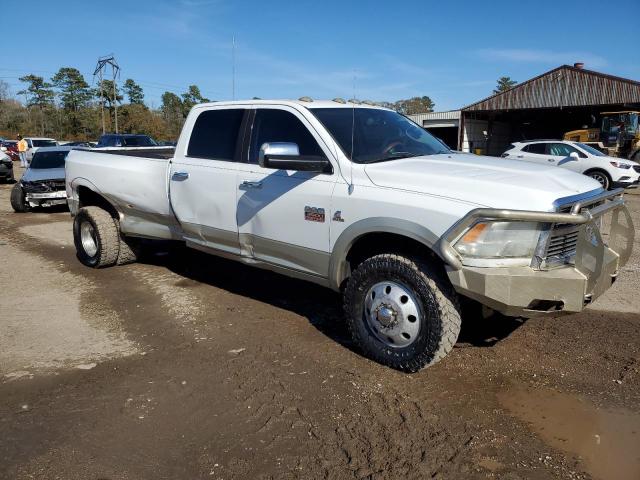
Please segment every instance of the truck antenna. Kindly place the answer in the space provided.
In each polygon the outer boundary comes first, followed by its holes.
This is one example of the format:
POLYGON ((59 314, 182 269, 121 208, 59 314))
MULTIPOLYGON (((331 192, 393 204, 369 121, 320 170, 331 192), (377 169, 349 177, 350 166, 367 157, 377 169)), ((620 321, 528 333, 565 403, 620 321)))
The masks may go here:
POLYGON ((232 100, 235 100, 235 35, 233 35, 232 38, 232 100))
POLYGON ((353 175, 354 147, 355 137, 355 113, 356 91, 356 79, 355 68, 353 71, 353 87, 352 110, 352 124, 351 141, 350 164, 350 176, 349 195, 354 191, 353 175))

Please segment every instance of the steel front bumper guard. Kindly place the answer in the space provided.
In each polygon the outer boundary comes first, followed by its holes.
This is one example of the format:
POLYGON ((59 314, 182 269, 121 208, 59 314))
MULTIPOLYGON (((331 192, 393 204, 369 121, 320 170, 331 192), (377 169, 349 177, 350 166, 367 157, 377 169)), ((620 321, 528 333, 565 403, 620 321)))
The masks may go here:
POLYGON ((594 196, 574 204, 570 213, 490 209, 480 208, 470 212, 447 231, 437 245, 438 252, 447 264, 447 273, 457 292, 509 316, 531 317, 547 313, 578 312, 609 288, 617 276, 619 268, 625 265, 631 254, 634 238, 634 228, 631 217, 622 197, 623 188, 594 196), (557 224, 570 224, 580 226, 574 263, 546 269, 529 266, 505 267, 473 267, 464 265, 462 258, 453 247, 456 241, 478 222, 490 220, 537 222, 550 225, 557 224), (595 220, 608 213, 612 213, 611 225, 606 244, 595 220), (585 205, 594 207, 586 209, 585 205))

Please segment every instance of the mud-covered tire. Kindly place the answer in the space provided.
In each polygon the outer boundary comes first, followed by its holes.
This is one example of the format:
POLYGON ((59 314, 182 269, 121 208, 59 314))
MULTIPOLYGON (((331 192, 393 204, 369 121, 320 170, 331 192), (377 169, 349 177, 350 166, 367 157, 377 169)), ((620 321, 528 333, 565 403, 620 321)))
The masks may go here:
POLYGON ((128 237, 120 233, 120 240, 119 251, 117 259, 117 265, 124 265, 136 262, 138 260, 141 250, 140 242, 136 239, 128 237))
POLYGON ((459 300, 451 285, 428 263, 412 258, 394 254, 381 254, 367 259, 359 265, 348 280, 344 294, 344 308, 348 327, 354 342, 366 356, 380 363, 402 371, 415 372, 424 367, 435 364, 452 350, 457 340, 461 326, 461 312, 459 300), (365 317, 365 298, 373 287, 386 281, 393 282, 404 286, 414 297, 421 310, 418 320, 419 329, 414 340, 408 346, 392 347, 379 339, 380 332, 375 333, 365 317))
POLYGON ((74 219, 73 231, 77 257, 84 265, 94 268, 101 268, 116 265, 120 248, 119 230, 115 221, 109 212, 99 207, 91 206, 80 208, 74 219), (91 240, 93 240, 95 248, 91 247, 91 240))
POLYGON ((12 207, 16 213, 24 213, 29 211, 29 206, 26 201, 25 194, 20 183, 16 183, 12 188, 10 196, 10 202, 12 207))

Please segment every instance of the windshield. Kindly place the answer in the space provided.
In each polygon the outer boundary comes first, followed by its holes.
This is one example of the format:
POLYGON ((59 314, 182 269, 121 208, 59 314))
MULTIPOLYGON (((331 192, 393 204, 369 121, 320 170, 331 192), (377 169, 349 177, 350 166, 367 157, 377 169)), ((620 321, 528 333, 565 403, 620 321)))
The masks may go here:
POLYGON ((67 151, 47 151, 49 152, 36 151, 30 164, 30 169, 42 169, 63 168, 65 164, 65 160, 69 152, 67 151))
POLYGON ((606 156, 604 153, 597 149, 588 145, 581 143, 576 143, 577 146, 584 150, 588 153, 595 156, 606 156))
POLYGON ((357 163, 371 163, 402 158, 451 152, 446 146, 419 126, 398 113, 386 110, 369 108, 313 108, 313 113, 332 135, 342 149, 345 155, 357 163), (353 150, 353 159, 351 154, 353 150))
POLYGON ((57 145, 56 141, 52 140, 32 140, 33 146, 36 147, 50 147, 57 146, 57 145))
POLYGON ((157 142, 147 136, 141 135, 139 136, 127 136, 122 138, 122 145, 125 146, 135 147, 136 146, 158 146, 157 142))

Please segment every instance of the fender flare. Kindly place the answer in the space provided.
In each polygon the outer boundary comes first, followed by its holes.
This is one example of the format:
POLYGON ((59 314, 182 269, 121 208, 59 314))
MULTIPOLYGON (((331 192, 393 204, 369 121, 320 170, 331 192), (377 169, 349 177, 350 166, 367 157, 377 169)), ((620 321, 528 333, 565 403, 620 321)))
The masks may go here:
POLYGON ((372 233, 391 233, 409 238, 422 244, 441 258, 438 252, 434 247, 440 237, 424 226, 407 220, 389 217, 372 217, 355 222, 344 230, 337 239, 332 250, 329 267, 329 286, 337 291, 344 280, 350 276, 350 271, 347 256, 353 245, 364 235, 372 233))
POLYGON ((87 188, 94 193, 105 199, 120 217, 123 215, 122 211, 118 208, 117 204, 111 200, 108 196, 103 194, 91 181, 83 177, 75 177, 69 184, 71 188, 71 194, 68 200, 69 208, 73 217, 76 214, 79 206, 79 199, 78 190, 81 186, 87 188))

